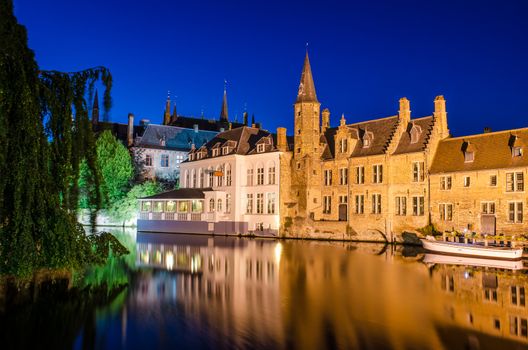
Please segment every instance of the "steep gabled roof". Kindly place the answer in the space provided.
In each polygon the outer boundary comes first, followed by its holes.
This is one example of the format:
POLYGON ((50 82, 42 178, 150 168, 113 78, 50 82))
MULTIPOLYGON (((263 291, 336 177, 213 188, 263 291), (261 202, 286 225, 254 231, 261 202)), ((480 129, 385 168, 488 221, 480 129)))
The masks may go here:
POLYGON ((439 173, 507 168, 522 167, 528 166, 528 155, 525 149, 523 155, 519 157, 513 157, 512 152, 511 143, 515 136, 522 140, 528 140, 528 128, 525 128, 466 136, 464 137, 448 138, 440 141, 436 154, 431 166, 430 173, 439 173), (473 162, 465 162, 464 152, 470 144, 475 153, 473 162))
POLYGON ((136 147, 153 148, 173 150, 189 151, 194 143, 196 148, 199 148, 206 143, 215 137, 217 133, 212 131, 206 131, 200 130, 196 131, 192 129, 163 125, 149 124, 136 147), (162 139, 165 140, 165 145, 160 144, 162 139))
POLYGON ((406 131, 402 134, 397 147, 393 154, 400 154, 416 152, 422 151, 426 149, 429 138, 434 124, 434 120, 432 116, 427 117, 419 118, 411 120, 408 127, 406 131), (411 144, 411 130, 414 125, 420 132, 417 142, 411 144))
POLYGON ((391 141, 398 124, 398 116, 389 117, 347 125, 351 129, 353 138, 356 134, 359 139, 354 149, 351 154, 351 157, 359 157, 383 154, 385 153, 391 141), (368 133, 371 143, 369 147, 363 147, 364 145, 363 140, 366 133, 368 133))

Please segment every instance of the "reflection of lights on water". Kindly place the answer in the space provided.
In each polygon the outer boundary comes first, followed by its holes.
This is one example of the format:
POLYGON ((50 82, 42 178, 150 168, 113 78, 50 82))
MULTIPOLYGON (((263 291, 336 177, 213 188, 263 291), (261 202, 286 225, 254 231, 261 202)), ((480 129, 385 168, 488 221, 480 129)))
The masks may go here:
POLYGON ((201 259, 200 255, 195 255, 191 257, 191 273, 197 272, 201 267, 201 259))
POLYGON ((158 264, 161 263, 162 257, 161 253, 158 249, 158 251, 156 251, 156 261, 158 264))
POLYGON ((169 251, 169 252, 166 253, 166 259, 165 257, 166 266, 168 270, 172 270, 174 265, 174 258, 173 253, 169 251))
POLYGON ((147 252, 149 251, 145 252, 141 254, 141 258, 143 262, 144 263, 148 264, 149 262, 149 252, 147 252))
POLYGON ((279 264, 280 262, 282 251, 282 245, 279 241, 275 247, 274 251, 276 263, 279 264))
POLYGON ((471 273, 469 271, 465 271, 464 274, 464 278, 467 279, 471 277, 471 273))

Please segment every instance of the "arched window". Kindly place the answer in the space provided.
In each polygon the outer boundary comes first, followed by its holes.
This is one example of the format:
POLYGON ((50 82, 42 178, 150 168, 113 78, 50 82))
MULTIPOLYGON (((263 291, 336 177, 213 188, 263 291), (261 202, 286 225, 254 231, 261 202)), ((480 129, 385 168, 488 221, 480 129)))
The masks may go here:
POLYGON ((211 198, 209 202, 209 212, 214 212, 215 206, 215 202, 214 198, 211 198))
POLYGON ((192 186, 190 187, 195 188, 197 187, 197 175, 195 170, 193 168, 192 173, 192 186))
POLYGON ((185 170, 184 183, 184 187, 190 187, 189 172, 188 170, 185 170))
POLYGON ((217 204, 217 210, 218 212, 222 212, 222 199, 218 199, 217 204))
POLYGON ((257 185, 263 185, 264 183, 264 165, 260 163, 258 164, 257 165, 257 185))
POLYGON ((217 186, 219 187, 223 186, 223 180, 224 176, 222 168, 219 165, 216 170, 218 176, 216 176, 217 178, 217 186))
POLYGON ((214 172, 213 167, 209 167, 209 187, 213 188, 212 187, 214 186, 214 172))

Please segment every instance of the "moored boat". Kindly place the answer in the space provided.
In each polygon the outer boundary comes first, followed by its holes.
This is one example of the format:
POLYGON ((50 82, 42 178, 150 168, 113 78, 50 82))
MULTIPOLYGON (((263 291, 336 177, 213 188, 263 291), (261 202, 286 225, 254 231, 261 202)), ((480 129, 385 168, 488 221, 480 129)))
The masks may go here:
POLYGON ((472 244, 452 242, 438 241, 428 235, 427 239, 421 239, 424 248, 429 251, 443 254, 454 255, 471 256, 494 259, 517 260, 522 259, 523 249, 521 248, 506 247, 496 246, 488 246, 477 244, 472 244))

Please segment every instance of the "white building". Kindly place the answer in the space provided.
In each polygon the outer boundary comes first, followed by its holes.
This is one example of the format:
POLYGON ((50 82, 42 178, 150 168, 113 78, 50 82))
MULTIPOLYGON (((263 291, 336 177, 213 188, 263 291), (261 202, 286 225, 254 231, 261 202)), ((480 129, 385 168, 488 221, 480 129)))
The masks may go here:
POLYGON ((181 180, 181 189, 142 199, 142 210, 138 224, 138 230, 157 231, 207 233, 234 234, 256 233, 276 235, 279 229, 280 219, 279 195, 280 163, 281 152, 277 148, 272 134, 262 129, 250 127, 241 127, 221 133, 201 147, 190 152, 187 160, 180 164, 181 180), (187 222, 181 221, 194 221, 194 224, 187 222))

